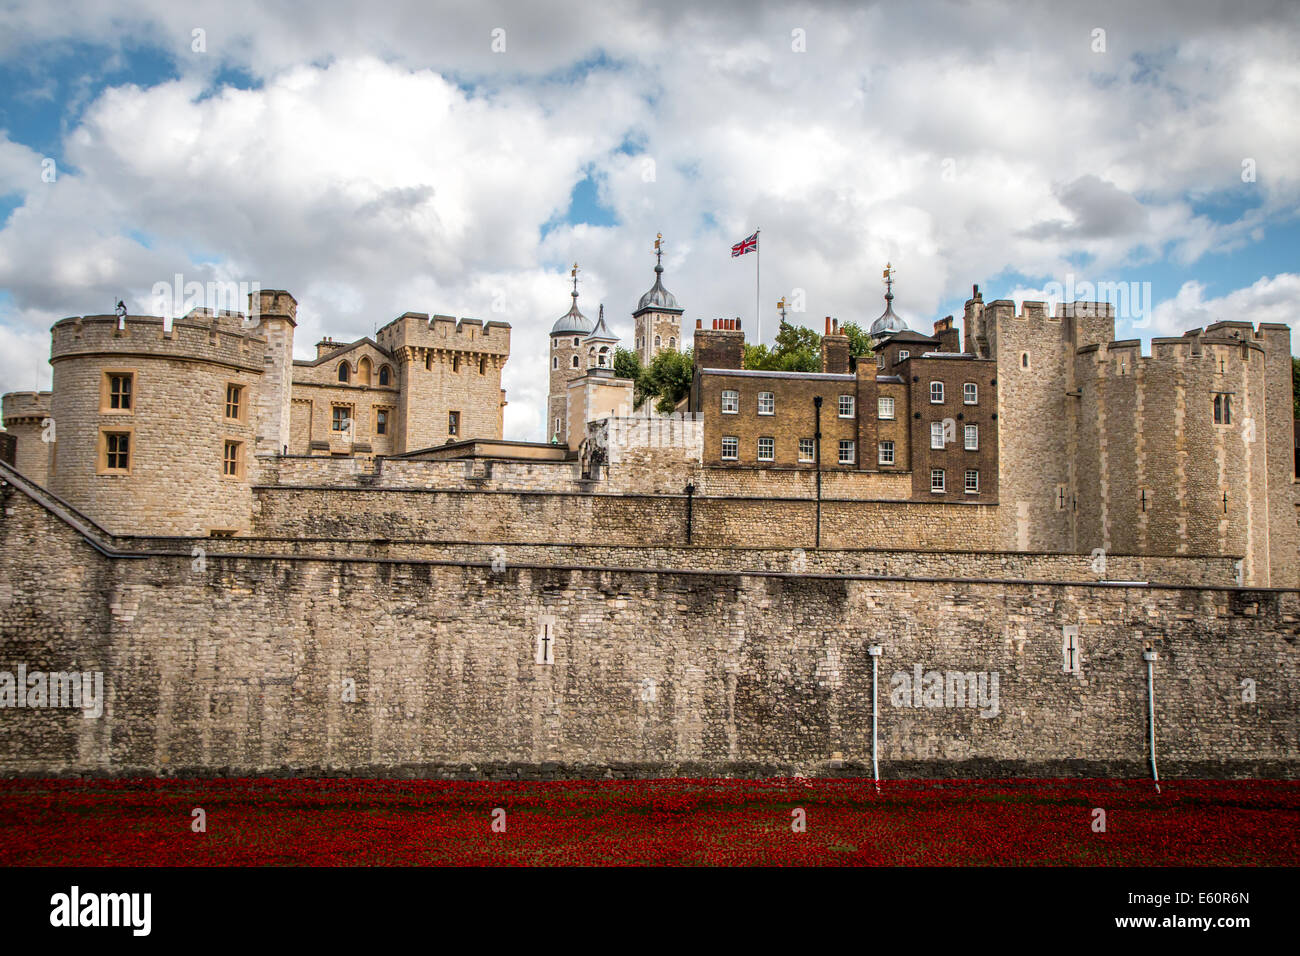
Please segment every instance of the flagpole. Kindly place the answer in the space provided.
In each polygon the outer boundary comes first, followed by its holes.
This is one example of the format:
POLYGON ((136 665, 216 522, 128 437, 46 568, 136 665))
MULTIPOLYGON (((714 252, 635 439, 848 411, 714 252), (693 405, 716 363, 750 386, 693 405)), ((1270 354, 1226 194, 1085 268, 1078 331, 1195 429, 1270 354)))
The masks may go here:
POLYGON ((760 230, 756 228, 755 232, 756 270, 756 344, 762 344, 760 303, 761 299, 761 242, 759 238, 760 230))

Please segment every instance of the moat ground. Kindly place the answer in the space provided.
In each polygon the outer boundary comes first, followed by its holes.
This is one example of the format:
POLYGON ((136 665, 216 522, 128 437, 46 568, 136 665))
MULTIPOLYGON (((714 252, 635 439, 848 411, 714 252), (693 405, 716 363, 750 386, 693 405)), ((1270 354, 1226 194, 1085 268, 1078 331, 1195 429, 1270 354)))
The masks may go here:
POLYGON ((877 790, 870 780, 667 780, 537 783, 493 783, 324 779, 190 780, 0 780, 0 865, 990 865, 1300 865, 1300 783, 1276 781, 1167 781, 1158 794, 1150 781, 884 781, 877 790))

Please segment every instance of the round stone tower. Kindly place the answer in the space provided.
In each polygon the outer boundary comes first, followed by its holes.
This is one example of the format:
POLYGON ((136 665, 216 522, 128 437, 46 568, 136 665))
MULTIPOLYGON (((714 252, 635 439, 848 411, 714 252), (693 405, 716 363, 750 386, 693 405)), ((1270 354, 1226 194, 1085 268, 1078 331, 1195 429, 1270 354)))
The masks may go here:
MULTIPOLYGON (((56 430, 47 483, 48 488, 112 532, 185 536, 248 532, 251 521, 251 482, 261 406, 260 386, 271 359, 266 333, 269 322, 256 327, 239 313, 196 310, 169 323, 156 316, 102 315, 62 319, 53 326, 51 360, 53 379, 51 414, 56 430)), ((261 302, 267 317, 288 311, 288 303, 261 302)))

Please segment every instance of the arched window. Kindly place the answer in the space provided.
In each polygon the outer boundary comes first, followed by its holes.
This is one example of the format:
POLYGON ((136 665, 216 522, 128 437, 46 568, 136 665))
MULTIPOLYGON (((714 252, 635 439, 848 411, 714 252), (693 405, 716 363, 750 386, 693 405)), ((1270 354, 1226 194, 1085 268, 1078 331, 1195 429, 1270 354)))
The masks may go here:
POLYGON ((598 356, 598 365, 601 367, 606 367, 608 362, 608 354, 609 350, 607 346, 602 346, 599 351, 598 356))
POLYGON ((350 370, 346 361, 341 363, 338 368, 338 381, 345 383, 349 381, 350 377, 350 370))
POLYGON ((558 356, 553 356, 552 363, 552 370, 558 370, 558 356))
POLYGON ((386 365, 380 367, 379 374, 379 386, 388 386, 390 382, 391 369, 386 365))
POLYGON ((661 337, 657 334, 654 339, 654 344, 657 349, 661 346, 661 337))
POLYGON ((669 349, 676 349, 676 344, 675 337, 670 337, 669 342, 669 349))
POLYGON ((580 347, 580 340, 577 336, 573 340, 573 347, 580 347))
POLYGON ((579 358, 576 354, 572 358, 572 368, 579 368, 579 358))
POLYGON ((371 373, 372 365, 368 357, 363 357, 358 364, 358 384, 367 385, 371 384, 371 373))

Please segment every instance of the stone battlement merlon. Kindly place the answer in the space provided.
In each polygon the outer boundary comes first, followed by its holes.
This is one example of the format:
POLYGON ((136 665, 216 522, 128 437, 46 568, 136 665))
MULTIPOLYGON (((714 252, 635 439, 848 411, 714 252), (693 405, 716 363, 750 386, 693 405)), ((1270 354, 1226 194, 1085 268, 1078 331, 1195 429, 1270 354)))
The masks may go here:
POLYGON ((421 313, 406 313, 379 329, 375 336, 377 344, 395 355, 405 348, 417 348, 505 356, 509 356, 511 328, 509 323, 492 320, 485 323, 480 319, 435 315, 431 317, 421 313))
POLYGON ((229 316, 215 316, 205 322, 182 318, 167 322, 159 316, 127 316, 120 322, 115 314, 64 318, 52 326, 51 363, 68 356, 113 354, 144 357, 179 358, 210 362, 258 372, 263 371, 268 339, 258 328, 248 329, 242 327, 242 316, 234 312, 229 316))
POLYGON ((0 408, 4 422, 8 424, 21 419, 36 419, 48 416, 51 406, 52 392, 21 391, 6 393, 0 398, 0 408))

